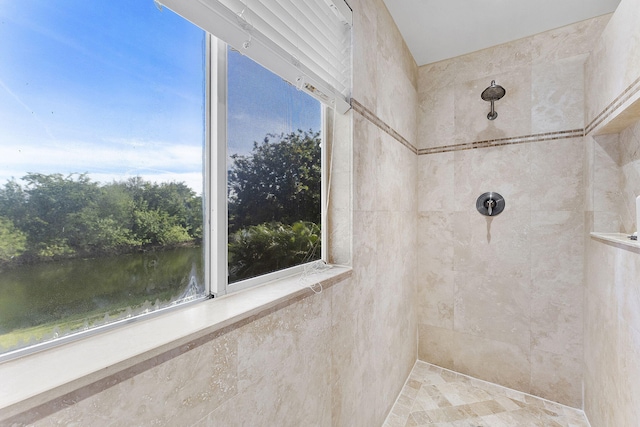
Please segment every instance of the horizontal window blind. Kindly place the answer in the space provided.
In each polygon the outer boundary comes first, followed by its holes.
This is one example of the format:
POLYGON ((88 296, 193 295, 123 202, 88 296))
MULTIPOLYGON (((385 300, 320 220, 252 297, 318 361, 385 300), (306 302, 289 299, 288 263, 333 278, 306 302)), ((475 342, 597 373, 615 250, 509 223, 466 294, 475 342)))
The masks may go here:
POLYGON ((155 0, 209 32, 229 45, 308 93, 342 113, 348 110, 351 85, 351 11, 343 0, 155 0))

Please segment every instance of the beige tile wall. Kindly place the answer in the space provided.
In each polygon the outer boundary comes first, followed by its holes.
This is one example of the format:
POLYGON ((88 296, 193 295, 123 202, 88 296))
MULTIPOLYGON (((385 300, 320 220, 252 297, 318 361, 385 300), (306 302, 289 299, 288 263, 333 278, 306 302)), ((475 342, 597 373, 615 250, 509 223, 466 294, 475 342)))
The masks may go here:
POLYGON ((592 53, 586 62, 585 71, 585 76, 588 83, 585 87, 585 124, 589 130, 594 121, 606 114, 609 108, 618 105, 614 102, 622 97, 640 98, 640 40, 640 33, 638 22, 640 14, 640 2, 636 0, 622 0, 601 36, 594 45, 592 53), (629 92, 629 87, 634 90, 629 92))
MULTIPOLYGON (((635 197, 640 194, 640 110, 632 105, 640 96, 640 0, 622 0, 585 66, 586 79, 585 114, 588 123, 585 150, 585 175, 586 185, 585 216, 588 231, 632 233, 637 227, 635 216, 635 197), (619 133, 601 134, 612 130, 619 133)), ((640 253, 638 249, 596 240, 587 236, 585 274, 586 278, 584 336, 584 409, 593 427, 640 425, 640 328, 640 253)))
MULTIPOLYGON (((217 336, 211 336, 157 358, 15 418, 17 426, 31 421, 38 425, 108 425, 291 426, 381 426, 416 359, 417 343, 415 298, 416 254, 416 195, 417 157, 414 151, 356 112, 337 118, 332 177, 330 236, 333 246, 329 254, 332 261, 352 264, 354 277, 321 292, 279 308, 217 336)), ((355 0, 350 2, 354 12, 354 98, 411 145, 415 145, 417 68, 382 0, 355 0)))
POLYGON ((585 411, 593 427, 618 426, 640 426, 640 334, 640 254, 640 250, 590 239, 587 249, 586 304, 588 311, 588 318, 585 325, 585 411))
POLYGON ((582 403, 584 217, 583 137, 562 137, 562 132, 584 128, 583 66, 590 50, 610 17, 604 16, 471 54, 419 68, 418 149, 448 146, 442 153, 418 156, 418 295, 419 359, 578 408, 582 403), (503 213, 491 219, 480 215, 475 208, 476 197, 490 190, 504 195, 507 204, 503 213), (479 95, 494 80, 506 88, 506 96, 495 104, 499 116, 494 122, 485 118, 490 106, 479 95), (458 151, 454 145, 501 139, 501 143, 520 142, 526 136, 526 143, 458 151))
MULTIPOLYGON (((584 325, 585 339, 584 407, 592 426, 627 425, 640 425, 640 388, 637 380, 640 376, 640 277, 640 250, 619 245, 606 243, 587 237, 586 284, 585 301, 586 313, 584 325)), ((587 135, 585 150, 588 157, 585 174, 592 183, 587 188, 586 218, 589 222, 587 231, 633 233, 637 227, 635 216, 635 199, 640 193, 640 120, 616 134, 600 135, 587 135)), ((634 16, 636 23, 640 26, 639 17, 634 16)), ((616 120, 615 114, 611 114, 610 120, 616 120)))

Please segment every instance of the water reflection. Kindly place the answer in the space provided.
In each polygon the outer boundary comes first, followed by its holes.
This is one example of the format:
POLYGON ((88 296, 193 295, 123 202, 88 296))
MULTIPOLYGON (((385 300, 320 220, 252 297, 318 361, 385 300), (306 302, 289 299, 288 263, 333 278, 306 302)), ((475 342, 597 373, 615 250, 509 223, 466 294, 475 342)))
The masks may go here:
POLYGON ((94 259, 82 259, 26 266, 0 272, 0 346, 4 351, 80 330, 170 305, 176 301, 195 298, 204 294, 204 274, 202 250, 198 246, 154 252, 132 254, 94 259))

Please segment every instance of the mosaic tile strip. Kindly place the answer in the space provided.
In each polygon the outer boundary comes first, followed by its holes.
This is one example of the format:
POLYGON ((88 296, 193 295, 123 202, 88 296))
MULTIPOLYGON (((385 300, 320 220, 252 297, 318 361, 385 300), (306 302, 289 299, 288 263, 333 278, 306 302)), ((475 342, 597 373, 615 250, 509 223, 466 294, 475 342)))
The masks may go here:
POLYGON ((423 149, 418 149, 390 126, 378 117, 371 111, 359 102, 352 98, 351 103, 352 108, 366 119, 402 144, 409 149, 415 154, 422 155, 474 149, 526 143, 531 142, 555 140, 580 137, 584 136, 584 130, 580 129, 543 133, 524 136, 497 139, 434 147, 423 149))
POLYGON ((583 411, 569 407, 442 368, 421 361, 417 361, 383 426, 384 427, 415 427, 420 426, 443 427, 519 427, 523 426, 566 427, 590 427, 583 411))
POLYGON ((395 139, 403 145, 409 149, 416 155, 418 151, 417 148, 391 127, 363 105, 351 97, 351 107, 357 112, 373 124, 395 139))
POLYGON ((390 126, 359 102, 352 98, 351 105, 354 110, 416 154, 423 155, 501 146, 519 144, 532 142, 556 140, 581 137, 590 133, 613 115, 615 111, 628 101, 640 91, 640 78, 638 78, 617 97, 583 129, 579 129, 535 134, 523 136, 487 140, 418 149, 390 126))
POLYGON ((638 78, 617 97, 599 114, 593 119, 585 129, 585 135, 587 135, 611 116, 613 115, 615 111, 637 93, 640 91, 640 78, 638 78))
POLYGON ((582 128, 572 130, 544 133, 522 136, 496 139, 472 142, 468 143, 442 146, 427 148, 418 150, 418 155, 434 154, 447 152, 468 150, 482 148, 495 147, 507 145, 511 145, 534 142, 556 140, 581 137, 584 135, 582 128))

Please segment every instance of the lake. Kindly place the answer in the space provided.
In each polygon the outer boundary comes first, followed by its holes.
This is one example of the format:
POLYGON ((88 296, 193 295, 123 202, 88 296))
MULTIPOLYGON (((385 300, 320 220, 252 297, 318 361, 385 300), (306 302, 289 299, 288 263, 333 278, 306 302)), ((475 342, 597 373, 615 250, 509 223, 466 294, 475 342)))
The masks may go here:
POLYGON ((138 253, 90 259, 77 259, 23 266, 0 272, 0 353, 84 329, 169 305, 175 301, 204 294, 204 265, 201 247, 187 247, 161 251, 138 253))

